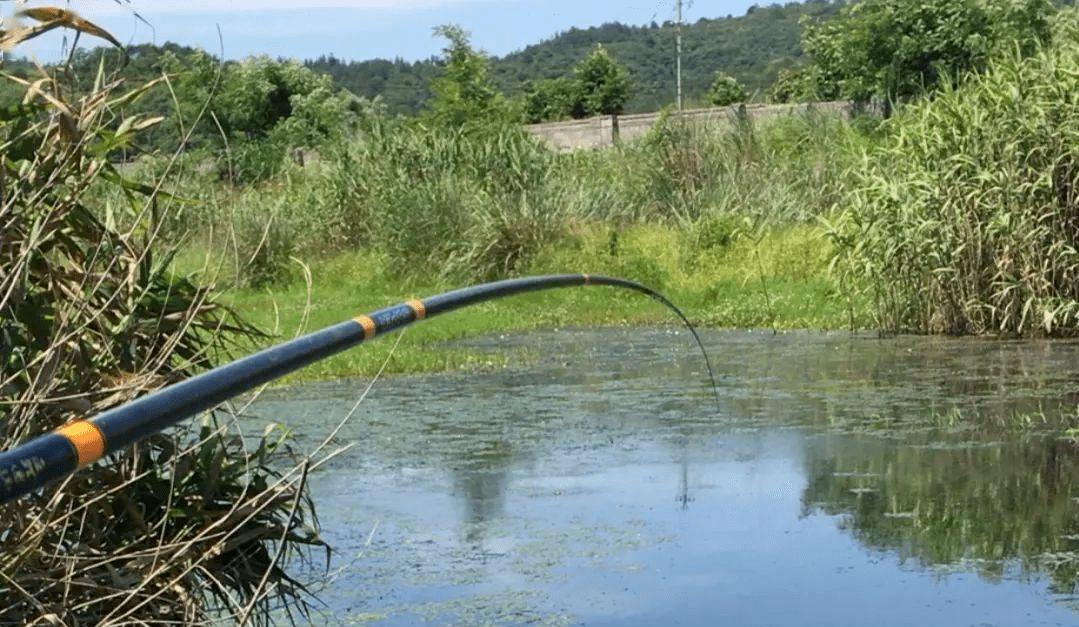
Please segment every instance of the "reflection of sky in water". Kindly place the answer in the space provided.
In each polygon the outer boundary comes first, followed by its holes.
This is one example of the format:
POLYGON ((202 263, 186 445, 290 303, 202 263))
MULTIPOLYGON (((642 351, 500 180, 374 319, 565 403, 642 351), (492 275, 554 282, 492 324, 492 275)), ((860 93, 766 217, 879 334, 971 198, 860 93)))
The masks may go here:
MULTIPOLYGON (((356 447, 312 481, 325 536, 338 551, 331 569, 336 575, 321 592, 334 621, 360 620, 370 613, 393 625, 433 621, 561 624, 904 625, 913 623, 955 625, 1079 624, 1079 615, 1068 608, 1079 566, 1072 558, 1079 517, 1071 486, 1079 472, 1071 443, 1013 431, 1014 414, 1039 410, 1053 419, 1063 402, 1074 408, 1072 384, 1079 368, 1079 345, 905 339, 884 341, 843 336, 717 333, 706 336, 721 376, 723 404, 718 415, 710 403, 699 360, 685 336, 656 331, 620 330, 515 336, 471 343, 478 348, 528 350, 530 364, 491 374, 400 378, 381 381, 341 438, 356 447), (979 429, 955 423, 954 411, 979 418, 979 429)), ((298 428, 299 445, 310 444, 343 414, 363 389, 357 382, 334 382, 270 392, 256 408, 261 420, 278 419, 298 428)))

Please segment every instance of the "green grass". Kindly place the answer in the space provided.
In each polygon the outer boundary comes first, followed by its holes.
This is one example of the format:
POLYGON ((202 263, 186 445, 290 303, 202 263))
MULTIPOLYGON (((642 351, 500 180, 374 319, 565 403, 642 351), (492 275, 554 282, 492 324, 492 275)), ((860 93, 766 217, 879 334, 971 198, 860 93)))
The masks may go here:
MULTIPOLYGON (((391 304, 501 277, 570 272, 604 274, 634 279, 664 292, 698 324, 727 328, 822 329, 867 328, 865 298, 851 302, 830 275, 831 243, 817 217, 830 214, 847 178, 848 156, 861 154, 860 146, 876 141, 872 124, 853 125, 838 117, 813 113, 755 123, 748 120, 701 125, 665 118, 646 138, 605 151, 555 154, 514 127, 447 128, 375 118, 350 140, 328 148, 312 167, 287 167, 273 180, 234 190, 196 176, 180 187, 196 200, 169 227, 180 233, 199 233, 175 267, 196 268, 207 250, 226 248, 220 264, 229 283, 242 287, 226 295, 238 312, 280 340, 293 336, 303 320, 312 331, 391 304), (309 291, 294 257, 309 263, 312 285, 309 291)), ((440 318, 410 329, 386 371, 400 373, 501 367, 507 358, 473 353, 448 341, 490 333, 565 326, 675 324, 672 314, 651 300, 597 289, 553 292, 516 298, 440 318)), ((392 345, 386 341, 318 363, 295 376, 305 378, 369 376, 380 369, 392 345)))
MULTIPOLYGON (((745 236, 717 249, 695 250, 690 242, 695 234, 679 227, 644 225, 623 230, 614 245, 606 229, 592 227, 543 250, 527 273, 583 272, 611 274, 637 279, 660 288, 698 324, 723 328, 844 329, 850 326, 851 315, 847 301, 828 274, 829 249, 822 230, 815 226, 788 226, 769 231, 757 244, 745 236), (760 270, 763 266, 768 299, 763 292, 760 270)), ((415 373, 463 369, 478 370, 503 367, 508 360, 528 357, 478 354, 446 342, 490 333, 575 326, 676 325, 671 313, 650 299, 635 296, 628 298, 607 288, 573 289, 519 296, 439 317, 409 329, 387 367, 387 373, 415 373)), ((347 253, 311 262, 310 305, 306 283, 298 279, 274 288, 233 290, 226 298, 239 313, 281 341, 295 335, 307 313, 306 331, 315 330, 412 297, 424 297, 461 286, 442 281, 395 277, 379 257, 364 253, 347 253)), ((374 375, 390 354, 394 341, 386 340, 346 352, 304 369, 291 380, 374 375)), ((856 326, 863 327, 869 323, 864 304, 856 303, 853 314, 856 326)))

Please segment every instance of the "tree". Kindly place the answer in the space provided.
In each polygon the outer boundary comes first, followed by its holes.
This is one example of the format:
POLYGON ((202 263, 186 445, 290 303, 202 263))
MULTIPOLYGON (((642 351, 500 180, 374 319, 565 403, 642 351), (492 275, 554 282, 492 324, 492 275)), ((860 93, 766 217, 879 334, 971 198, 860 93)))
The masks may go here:
POLYGON ((982 70, 991 57, 1002 50, 1017 47, 1026 55, 1049 37, 1049 19, 1053 12, 1052 0, 957 0, 946 2, 919 0, 866 0, 844 7, 838 17, 823 23, 807 25, 802 46, 813 59, 811 71, 817 84, 814 90, 823 98, 843 97, 862 102, 878 97, 888 103, 899 101, 933 90, 943 84, 954 84, 969 72, 982 70))
POLYGON ((345 137, 362 117, 371 115, 378 110, 378 105, 359 98, 347 92, 334 91, 328 82, 324 85, 320 85, 309 93, 293 95, 290 99, 291 115, 277 124, 270 135, 292 148, 315 148, 327 142, 345 137))
POLYGON ((588 114, 580 83, 564 77, 530 82, 526 86, 523 101, 523 114, 526 123, 534 123, 563 120, 569 118, 582 118, 588 114))
POLYGON ((728 106, 745 101, 747 96, 745 89, 735 78, 722 72, 717 72, 715 79, 709 91, 708 96, 709 101, 712 105, 721 107, 728 106))
POLYGON ((792 68, 788 67, 779 70, 776 79, 766 92, 765 97, 768 102, 776 104, 781 104, 805 102, 811 102, 819 100, 814 90, 816 86, 811 68, 792 68))
POLYGON ((214 99, 214 107, 226 132, 239 135, 248 139, 261 139, 267 137, 278 124, 292 116, 294 97, 306 96, 319 91, 326 93, 332 92, 332 81, 328 76, 317 74, 295 61, 278 62, 264 56, 250 58, 234 66, 229 67, 223 80, 221 93, 214 99))
MULTIPOLYGON (((206 103, 212 99, 219 65, 216 59, 201 50, 164 48, 158 55, 146 49, 131 64, 139 64, 143 67, 125 68, 125 80, 149 82, 167 73, 170 84, 150 91, 136 107, 141 114, 166 116, 166 123, 150 128, 140 136, 139 147, 149 150, 174 151, 184 142, 187 149, 205 147, 219 141, 219 133, 208 116, 199 116, 206 103)), ((95 67, 101 62, 100 58, 93 61, 87 58, 88 66, 95 67)), ((111 67, 121 66, 122 60, 116 59, 111 67)), ((88 91, 92 86, 81 86, 88 91)), ((89 76, 96 77, 96 72, 89 76)))
POLYGON ((472 48, 467 31, 456 25, 445 25, 435 28, 435 34, 448 40, 448 45, 443 49, 445 66, 441 75, 432 82, 431 87, 434 96, 429 105, 429 114, 440 123, 458 126, 471 121, 505 118, 509 110, 505 99, 496 89, 490 77, 487 58, 472 48))
POLYGON ((622 113, 629 98, 630 82, 627 71, 617 63, 601 44, 597 44, 596 48, 576 66, 574 73, 582 91, 586 111, 590 114, 616 115, 622 113))

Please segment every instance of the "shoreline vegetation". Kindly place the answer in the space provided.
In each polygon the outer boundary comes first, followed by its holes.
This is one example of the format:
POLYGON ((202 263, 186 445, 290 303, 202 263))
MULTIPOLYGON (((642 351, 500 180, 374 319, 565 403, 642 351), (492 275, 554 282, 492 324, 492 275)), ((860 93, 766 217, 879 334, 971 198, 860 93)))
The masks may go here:
MULTIPOLYGON (((655 259, 650 278, 701 328, 778 330, 865 331, 873 328, 866 302, 848 303, 829 272, 827 232, 816 225, 796 225, 768 232, 760 240, 738 239, 719 252, 710 251, 711 271, 701 272, 698 259, 684 260, 678 252, 685 249, 687 234, 675 228, 643 227, 622 231, 620 259, 609 256, 609 234, 599 229, 541 251, 524 275, 584 271, 618 274, 621 266, 655 259)), ((457 313, 410 327, 383 373, 396 375, 497 367, 507 363, 488 354, 478 355, 453 345, 452 341, 489 334, 581 326, 662 326, 678 324, 664 308, 647 298, 619 298, 603 288, 577 288, 522 296, 457 313)), ((412 297, 427 296, 462 286, 445 279, 398 278, 386 269, 384 260, 361 253, 342 253, 310 263, 310 288, 303 276, 271 287, 230 290, 224 301, 258 327, 280 338, 292 337, 300 328, 310 332, 412 297)), ((328 378, 369 377, 380 371, 394 343, 392 339, 351 350, 308 367, 281 383, 328 378)))

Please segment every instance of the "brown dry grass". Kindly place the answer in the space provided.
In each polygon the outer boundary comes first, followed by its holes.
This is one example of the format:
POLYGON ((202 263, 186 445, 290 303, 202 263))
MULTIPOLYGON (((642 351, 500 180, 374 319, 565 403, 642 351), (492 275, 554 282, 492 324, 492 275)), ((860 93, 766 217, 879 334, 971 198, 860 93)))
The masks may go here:
MULTIPOLYGON (((32 80, 16 79, 26 92, 22 105, 0 113, 0 446, 4 449, 75 419, 85 418, 187 376, 228 356, 235 342, 258 334, 215 300, 213 291, 170 273, 170 254, 158 231, 174 199, 162 191, 169 173, 152 186, 130 184, 109 162, 108 156, 158 120, 123 117, 122 110, 152 86, 128 87, 101 72, 91 93, 71 96, 59 68, 32 80), (120 229, 91 201, 96 186, 122 189, 126 203, 120 229)), ((196 428, 183 428, 156 437, 0 510, 0 624, 191 624, 231 618, 241 622, 270 622, 273 610, 286 619, 308 610, 306 590, 283 569, 300 549, 322 546, 305 484, 311 462, 290 455, 284 430, 270 429, 251 442, 242 435, 232 412, 218 411, 196 428)), ((38 8, 24 14, 37 23, 0 34, 0 46, 14 46, 59 25, 117 43, 108 33, 67 10, 38 8)))

